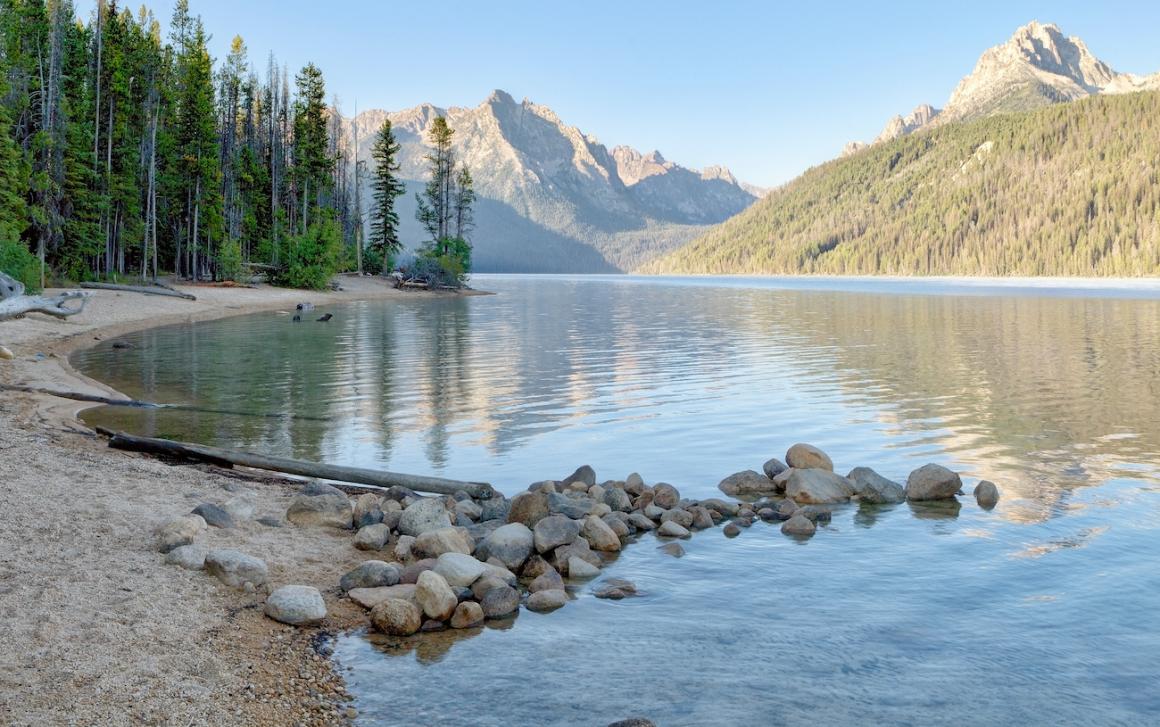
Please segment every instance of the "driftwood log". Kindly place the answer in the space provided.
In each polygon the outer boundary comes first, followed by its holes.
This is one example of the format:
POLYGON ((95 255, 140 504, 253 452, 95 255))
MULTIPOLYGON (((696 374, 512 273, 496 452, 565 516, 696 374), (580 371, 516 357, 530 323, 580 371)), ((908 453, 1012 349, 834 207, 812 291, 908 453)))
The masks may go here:
POLYGON ((63 319, 81 312, 90 294, 79 291, 69 291, 53 296, 33 296, 24 294, 26 286, 0 271, 0 321, 16 318, 29 313, 37 312, 63 319), (73 307, 65 304, 71 300, 80 300, 79 306, 73 307))
POLYGON ((182 292, 167 286, 140 286, 90 282, 80 283, 81 288, 139 293, 145 295, 151 295, 181 298, 187 300, 197 300, 196 296, 182 292))
POLYGON ((450 495, 463 491, 478 499, 490 499, 496 493, 488 483, 469 482, 320 463, 261 455, 235 450, 127 434, 98 429, 102 433, 110 437, 109 446, 116 449, 148 453, 198 462, 205 462, 223 466, 236 465, 293 475, 360 484, 381 488, 399 486, 421 492, 450 495))

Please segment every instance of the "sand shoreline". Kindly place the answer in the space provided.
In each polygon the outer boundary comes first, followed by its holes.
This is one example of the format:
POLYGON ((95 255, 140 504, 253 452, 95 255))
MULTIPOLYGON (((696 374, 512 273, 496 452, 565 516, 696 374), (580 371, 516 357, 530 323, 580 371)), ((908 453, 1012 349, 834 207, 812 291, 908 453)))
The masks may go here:
MULTIPOLYGON (((337 576, 366 559, 345 537, 312 528, 269 528, 253 523, 229 530, 210 529, 206 545, 237 548, 268 561, 272 584, 305 583, 322 588, 331 615, 319 630, 285 628, 260 615, 264 594, 228 588, 203 574, 163 565, 151 538, 154 527, 205 502, 219 502, 245 489, 256 493, 260 514, 282 514, 295 487, 285 479, 240 473, 230 477, 210 468, 168 465, 153 459, 110 450, 75 417, 88 404, 49 396, 0 391, 0 512, 4 512, 0 542, 0 724, 340 724, 349 721, 342 680, 318 650, 317 633, 339 631, 366 620, 362 610, 337 597, 337 576)), ((121 397, 120 393, 73 370, 67 355, 98 340, 163 325, 220 318, 271 309, 289 309, 302 300, 323 308, 369 299, 412 299, 433 294, 398 291, 377 279, 342 277, 343 291, 322 293, 269 289, 190 287, 198 301, 96 290, 84 312, 63 322, 36 314, 0 325, 0 342, 17 354, 14 361, 0 361, 0 382, 121 397)))

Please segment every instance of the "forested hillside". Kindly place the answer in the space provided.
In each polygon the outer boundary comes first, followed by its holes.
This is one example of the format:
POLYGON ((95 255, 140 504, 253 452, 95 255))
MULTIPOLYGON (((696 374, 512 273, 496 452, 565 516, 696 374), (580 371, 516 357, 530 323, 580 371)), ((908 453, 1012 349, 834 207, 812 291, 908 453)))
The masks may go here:
POLYGON ((1143 92, 1114 96, 1099 96, 1027 112, 929 128, 816 167, 695 241, 644 268, 647 272, 776 274, 780 273, 1136 276, 1160 273, 1160 92, 1143 92))

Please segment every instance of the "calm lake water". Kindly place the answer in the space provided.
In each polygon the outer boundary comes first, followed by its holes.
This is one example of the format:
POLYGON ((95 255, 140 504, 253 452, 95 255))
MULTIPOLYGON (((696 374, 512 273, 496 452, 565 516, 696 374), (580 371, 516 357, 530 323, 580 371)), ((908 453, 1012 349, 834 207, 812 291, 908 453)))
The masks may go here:
POLYGON ((963 471, 968 491, 979 477, 996 481, 1004 497, 994 512, 983 512, 966 496, 958 512, 848 506, 807 543, 795 543, 761 522, 731 541, 719 529, 695 534, 681 560, 662 555, 645 535, 604 571, 636 582, 646 597, 618 602, 597 600, 582 586, 565 609, 471 632, 398 641, 354 635, 337 644, 363 723, 390 725, 599 725, 637 714, 663 725, 1156 725, 1160 719, 1160 396, 1160 289, 1089 289, 882 281, 511 277, 479 276, 475 284, 499 295, 461 299, 362 303, 331 309, 333 322, 292 324, 287 315, 265 314, 151 330, 126 337, 135 348, 113 349, 110 340, 73 357, 77 368, 138 398, 295 418, 97 409, 84 415, 89 423, 304 458, 491 482, 510 496, 536 480, 560 478, 586 462, 605 480, 639 471, 648 482, 671 481, 688 497, 714 497, 719 480, 806 441, 826 449, 842 472, 863 464, 901 482, 913 468, 932 460, 963 471))

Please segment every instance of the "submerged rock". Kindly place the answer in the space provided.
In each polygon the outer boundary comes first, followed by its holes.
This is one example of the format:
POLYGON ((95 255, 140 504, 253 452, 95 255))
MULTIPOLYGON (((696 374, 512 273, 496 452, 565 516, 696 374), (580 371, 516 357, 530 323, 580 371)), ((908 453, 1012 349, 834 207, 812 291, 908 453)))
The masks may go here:
POLYGON ((954 497, 962 487, 961 479, 958 474, 940 465, 931 463, 922 466, 911 473, 908 478, 906 488, 906 496, 908 500, 916 501, 949 499, 954 497))
POLYGON ((984 509, 989 510, 995 507, 999 499, 999 492, 995 484, 986 480, 978 482, 973 492, 978 505, 984 509))
POLYGON ((741 528, 734 522, 730 522, 723 527, 723 534, 727 537, 735 537, 741 534, 741 528))
POLYGON ((862 502, 873 504, 885 504, 901 502, 906 499, 906 494, 903 486, 880 475, 872 469, 867 467, 855 467, 849 474, 847 478, 852 484, 856 493, 862 502))
POLYGON ((684 548, 679 543, 671 542, 660 546, 656 549, 667 555, 677 558, 683 557, 685 554, 684 548))
POLYGON ((302 585, 286 585, 275 590, 268 596, 264 609, 265 615, 276 621, 297 626, 316 624, 324 619, 327 614, 325 603, 319 591, 314 587, 302 585))
POLYGON ((636 585, 632 582, 628 580, 619 578, 611 578, 599 584, 592 590, 596 598, 605 599, 618 600, 639 595, 636 585))
POLYGON ((785 460, 789 468, 808 469, 820 469, 833 472, 833 463, 829 456, 817 447, 803 443, 798 443, 791 446, 787 452, 785 460))

